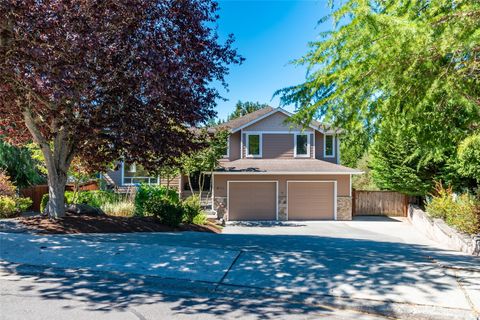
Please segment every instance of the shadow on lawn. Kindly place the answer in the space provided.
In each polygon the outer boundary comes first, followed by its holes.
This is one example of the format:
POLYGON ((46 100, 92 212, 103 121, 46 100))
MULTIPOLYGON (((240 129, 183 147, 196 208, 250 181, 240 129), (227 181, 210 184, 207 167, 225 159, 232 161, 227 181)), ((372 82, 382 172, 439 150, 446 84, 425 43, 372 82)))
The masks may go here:
MULTIPOLYGON (((22 277, 31 278, 39 284, 22 288, 26 292, 35 292, 45 299, 74 299, 87 303, 92 310, 99 310, 99 303, 103 310, 119 309, 163 302, 175 302, 174 311, 179 314, 212 314, 220 316, 248 314, 254 314, 261 318, 275 319, 287 314, 297 313, 302 315, 318 313, 321 308, 309 307, 294 303, 304 299, 306 294, 352 297, 360 292, 375 296, 382 308, 388 311, 390 300, 400 301, 409 298, 403 288, 414 288, 417 299, 414 303, 435 305, 440 297, 458 291, 455 280, 444 275, 444 271, 429 258, 452 259, 450 255, 424 246, 353 239, 292 235, 220 235, 191 233, 182 235, 172 234, 153 235, 148 242, 148 234, 136 234, 146 243, 123 243, 118 241, 123 235, 113 235, 118 239, 111 242, 86 242, 81 238, 56 236, 26 237, 22 240, 39 245, 39 239, 44 239, 38 256, 27 257, 31 252, 25 252, 23 264, 36 257, 36 264, 44 264, 33 272, 27 267, 5 262, 3 268, 22 277), (172 273, 184 279, 202 279, 198 284, 215 286, 219 281, 226 285, 276 290, 284 293, 284 299, 257 299, 254 304, 252 300, 239 297, 231 300, 221 296, 213 299, 209 294, 192 291, 185 295, 174 294, 166 288, 159 286, 150 286, 148 276, 157 273, 168 278, 172 273), (92 266, 97 272, 80 271, 67 275, 47 275, 51 268, 88 268, 89 256, 96 256, 97 264, 92 266), (102 277, 101 271, 115 271, 114 266, 121 265, 137 274, 126 279, 102 277), (163 244, 169 236, 171 248, 156 251, 152 242, 163 244), (197 251, 201 247, 213 248, 205 256, 205 251, 197 251), (172 238, 179 243, 177 248, 172 243, 172 238)), ((12 235, 3 235, 2 244, 11 241, 23 241, 12 235)), ((18 243, 17 250, 36 250, 30 244, 18 243)), ((97 234, 91 241, 103 236, 97 234)))

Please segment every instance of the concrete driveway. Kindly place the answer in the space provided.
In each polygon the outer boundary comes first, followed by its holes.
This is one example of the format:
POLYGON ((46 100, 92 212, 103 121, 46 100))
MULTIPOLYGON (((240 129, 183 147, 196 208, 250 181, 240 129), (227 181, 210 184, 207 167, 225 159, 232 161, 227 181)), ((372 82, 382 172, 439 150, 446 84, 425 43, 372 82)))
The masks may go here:
MULTIPOLYGON (((461 319, 472 317, 480 310, 479 280, 480 260, 441 248, 418 233, 407 221, 385 218, 364 218, 349 222, 295 222, 272 224, 247 223, 227 226, 221 235, 189 232, 181 233, 160 233, 65 235, 42 236, 18 233, 1 233, 0 257, 6 272, 26 273, 35 266, 43 272, 76 272, 80 269, 101 277, 121 274, 123 278, 141 279, 142 283, 158 284, 158 288, 182 288, 191 292, 196 290, 224 296, 274 296, 292 302, 329 305, 399 317, 461 319)), ((68 290, 65 285, 58 290, 68 290)))

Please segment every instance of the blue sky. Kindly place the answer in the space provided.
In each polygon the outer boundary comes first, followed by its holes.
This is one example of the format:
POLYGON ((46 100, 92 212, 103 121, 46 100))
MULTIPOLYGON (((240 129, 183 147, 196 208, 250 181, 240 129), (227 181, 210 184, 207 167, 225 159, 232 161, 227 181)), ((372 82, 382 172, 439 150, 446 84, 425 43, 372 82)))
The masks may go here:
MULTIPOLYGON (((227 0, 220 0, 218 32, 222 40, 230 33, 234 33, 235 41, 234 45, 246 60, 242 65, 232 67, 226 79, 229 86, 228 92, 219 86, 220 94, 229 101, 218 101, 217 110, 219 118, 224 119, 233 109, 235 103, 239 100, 267 103, 274 107, 279 106, 279 97, 272 99, 273 93, 279 89, 302 82, 305 78, 306 71, 305 67, 300 67, 289 64, 289 62, 304 55, 308 50, 307 42, 317 40, 319 32, 331 28, 331 24, 317 25, 318 20, 328 13, 327 0, 295 1, 277 0, 263 1, 245 0, 241 1, 227 0)), ((286 110, 293 111, 293 106, 288 106, 286 110)))

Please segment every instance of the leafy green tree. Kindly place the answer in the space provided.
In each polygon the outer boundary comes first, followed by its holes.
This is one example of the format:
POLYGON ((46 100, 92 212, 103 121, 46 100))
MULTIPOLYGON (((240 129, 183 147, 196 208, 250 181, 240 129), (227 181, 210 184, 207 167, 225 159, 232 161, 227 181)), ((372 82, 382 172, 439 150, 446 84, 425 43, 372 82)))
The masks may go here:
POLYGON ((228 116, 227 120, 231 120, 245 115, 253 112, 269 106, 266 104, 262 104, 258 102, 246 102, 238 101, 235 106, 235 110, 228 116))
POLYGON ((363 171, 364 173, 360 175, 356 175, 352 176, 352 187, 357 190, 380 190, 373 179, 370 165, 371 159, 371 155, 366 151, 364 154, 357 162, 356 168, 363 171))
MULTIPOLYGON (((432 186, 429 178, 440 176, 453 180, 452 161, 457 145, 477 128, 480 121, 479 105, 480 81, 480 2, 447 0, 385 1, 349 0, 332 7, 332 13, 321 21, 334 20, 334 30, 323 33, 320 41, 312 42, 310 51, 295 63, 308 66, 309 72, 305 82, 279 91, 283 104, 295 104, 299 111, 294 117, 295 122, 305 124, 316 116, 335 126, 344 128, 346 137, 353 137, 358 128, 381 135, 381 130, 388 130, 382 137, 375 137, 376 143, 374 157, 384 170, 390 169, 391 183, 382 178, 378 186, 400 191, 405 190, 411 193, 424 192, 432 186), (388 159, 388 152, 392 152, 392 159, 388 159), (405 176, 399 175, 403 169, 405 176)), ((379 177, 383 174, 377 171, 379 177)))
POLYGON ((468 137, 460 143, 458 150, 458 160, 457 165, 459 173, 466 177, 470 177, 474 179, 478 182, 480 182, 480 134, 476 134, 468 137))
POLYGON ((194 193, 193 187, 191 181, 191 174, 199 174, 199 197, 201 198, 205 181, 205 177, 207 174, 212 175, 213 171, 218 165, 221 158, 225 155, 225 151, 227 147, 227 139, 229 134, 227 130, 218 129, 213 132, 209 132, 207 129, 203 129, 198 135, 198 138, 204 146, 204 148, 189 155, 184 155, 181 159, 181 170, 183 174, 187 175, 190 191, 194 193))
POLYGON ((180 174, 180 170, 177 163, 173 163, 175 164, 166 164, 162 166, 159 172, 159 174, 161 181, 165 180, 167 188, 170 187, 170 184, 172 180, 176 178, 180 174))
POLYGON ((2 140, 0 140, 0 170, 6 171, 11 178, 13 183, 18 187, 25 187, 45 182, 45 176, 37 169, 38 161, 32 158, 30 151, 26 148, 17 147, 13 146, 2 140))
POLYGON ((428 163, 424 165, 421 164, 421 155, 412 155, 412 150, 415 150, 417 144, 416 139, 405 130, 400 129, 404 124, 390 123, 386 124, 384 123, 371 148, 371 159, 369 163, 372 170, 371 174, 375 183, 380 189, 397 191, 412 195, 424 195, 430 191, 433 186, 433 180, 441 180, 441 177, 437 174, 443 163, 437 164, 428 163))

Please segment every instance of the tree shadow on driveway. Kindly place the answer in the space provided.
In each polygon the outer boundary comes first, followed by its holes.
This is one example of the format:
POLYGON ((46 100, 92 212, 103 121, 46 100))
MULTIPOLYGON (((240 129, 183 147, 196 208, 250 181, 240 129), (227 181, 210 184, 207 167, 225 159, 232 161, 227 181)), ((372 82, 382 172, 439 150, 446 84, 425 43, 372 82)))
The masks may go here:
MULTIPOLYGON (((21 289, 26 292, 34 291, 46 300, 59 298, 80 300, 97 310, 100 303, 105 308, 127 308, 161 302, 175 302, 174 311, 180 314, 203 312, 220 316, 242 313, 255 314, 260 318, 277 318, 295 311, 298 307, 304 312, 318 312, 318 307, 304 308, 296 305, 309 296, 325 296, 344 297, 367 301, 374 301, 387 311, 391 302, 443 307, 451 310, 452 314, 458 309, 469 310, 469 305, 455 278, 447 275, 432 259, 462 259, 471 264, 480 260, 459 256, 453 257, 447 252, 420 245, 331 237, 291 235, 256 235, 234 234, 216 235, 189 233, 178 235, 157 235, 137 234, 137 243, 131 243, 133 235, 124 236, 127 243, 122 242, 122 235, 113 235, 101 242, 90 242, 78 237, 51 236, 16 238, 12 235, 3 236, 2 245, 11 237, 10 241, 37 241, 44 238, 43 246, 48 247, 49 259, 37 261, 40 271, 34 280, 38 283, 38 288, 30 286, 21 289), (226 292, 238 288, 255 289, 282 294, 282 299, 266 298, 254 303, 243 295, 228 301, 226 292), (162 282, 155 284, 154 278, 165 279, 175 282, 187 281, 192 288, 183 290, 185 294, 177 294, 162 282), (75 265, 86 270, 78 270, 63 276, 55 272, 50 276, 45 275, 53 268, 70 268, 75 269, 75 265), (123 266, 122 272, 133 270, 121 277, 111 278, 100 273, 117 271, 114 266, 123 266), (88 255, 105 258, 89 270, 88 255), (56 257, 56 265, 49 264, 50 257, 56 257), (195 289, 204 286, 205 291, 195 289)), ((3 268, 22 277, 33 277, 24 267, 18 267, 16 263, 28 263, 24 260, 5 262, 3 268)), ((18 242, 18 250, 32 248, 18 242)), ((17 256, 25 257, 29 254, 20 252, 17 256)), ((99 241, 99 236, 90 239, 99 241)))

